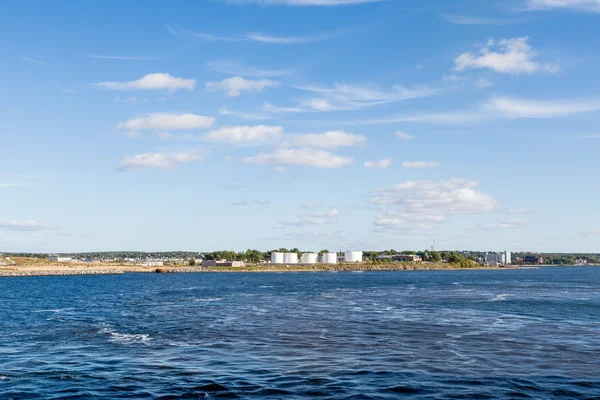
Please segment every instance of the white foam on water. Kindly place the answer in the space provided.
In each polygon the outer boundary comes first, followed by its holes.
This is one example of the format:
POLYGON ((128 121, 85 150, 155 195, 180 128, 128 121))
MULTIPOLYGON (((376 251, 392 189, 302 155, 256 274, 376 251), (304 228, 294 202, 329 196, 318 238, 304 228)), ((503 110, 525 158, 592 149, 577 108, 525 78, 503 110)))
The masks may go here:
POLYGON ((61 309, 57 309, 39 310, 35 310, 32 312, 37 313, 47 312, 52 313, 62 313, 74 310, 74 308, 63 308, 61 309))
POLYGON ((491 301, 504 301, 508 299, 510 297, 514 297, 514 295, 512 294, 498 294, 500 295, 496 295, 491 301))
POLYGON ((134 334, 120 333, 115 331, 108 325, 101 329, 100 332, 109 336, 109 341, 119 343, 125 344, 134 343, 146 343, 151 340, 150 335, 146 334, 134 334))
POLYGON ((222 300, 222 298, 197 298, 193 300, 197 302, 213 302, 222 300))

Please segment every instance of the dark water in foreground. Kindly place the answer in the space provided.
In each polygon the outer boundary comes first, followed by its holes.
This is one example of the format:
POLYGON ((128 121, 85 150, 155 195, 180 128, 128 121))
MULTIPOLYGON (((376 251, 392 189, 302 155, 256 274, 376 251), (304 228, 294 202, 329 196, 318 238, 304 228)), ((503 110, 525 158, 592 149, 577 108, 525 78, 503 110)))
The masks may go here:
POLYGON ((187 398, 349 399, 442 398, 600 398, 600 268, 581 267, 518 271, 483 271, 437 272, 193 274, 8 278, 0 279, 0 398, 187 398))

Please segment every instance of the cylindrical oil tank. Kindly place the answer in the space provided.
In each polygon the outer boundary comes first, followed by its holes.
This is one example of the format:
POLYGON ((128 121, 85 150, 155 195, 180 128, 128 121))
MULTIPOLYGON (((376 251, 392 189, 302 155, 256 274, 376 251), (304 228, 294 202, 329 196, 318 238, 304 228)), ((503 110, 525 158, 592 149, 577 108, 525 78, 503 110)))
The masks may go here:
POLYGON ((283 264, 284 262, 284 254, 280 252, 272 252, 271 257, 271 263, 274 264, 283 264))
POLYGON ((317 263, 318 255, 319 254, 311 253, 304 253, 301 258, 301 263, 304 264, 315 264, 317 263))
POLYGON ((298 264, 298 257, 297 253, 284 253, 283 258, 284 264, 298 264))
POLYGON ((345 262, 349 262, 353 263, 362 262, 363 260, 363 252, 361 251, 346 251, 345 254, 345 262))
POLYGON ((324 253, 322 257, 323 258, 322 261, 324 264, 337 264, 337 254, 335 253, 324 253))

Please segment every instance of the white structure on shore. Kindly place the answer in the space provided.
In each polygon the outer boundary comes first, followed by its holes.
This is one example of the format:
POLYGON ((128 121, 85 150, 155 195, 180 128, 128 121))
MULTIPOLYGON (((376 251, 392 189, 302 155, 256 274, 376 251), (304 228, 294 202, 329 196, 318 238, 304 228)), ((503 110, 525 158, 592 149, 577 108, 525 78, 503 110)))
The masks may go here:
POLYGON ((512 265, 512 256, 510 251, 504 251, 506 252, 494 253, 486 253, 485 264, 489 266, 508 265, 512 265))
POLYGON ((302 253, 301 262, 303 264, 316 264, 318 260, 318 254, 314 253, 304 253, 303 255, 302 253))
POLYGON ((298 254, 296 253, 284 253, 283 256, 283 263, 286 264, 298 264, 298 254))
POLYGON ((345 262, 354 263, 359 263, 363 262, 363 252, 361 251, 346 251, 345 254, 344 260, 345 262))
POLYGON ((337 254, 335 253, 324 253, 322 257, 322 263, 325 264, 329 264, 334 265, 332 264, 337 264, 337 254))
POLYGON ((58 255, 53 255, 49 257, 49 260, 53 261, 62 262, 71 262, 74 260, 70 257, 62 257, 58 255))
POLYGON ((271 257, 271 264, 283 264, 284 262, 284 253, 280 252, 272 252, 271 257))

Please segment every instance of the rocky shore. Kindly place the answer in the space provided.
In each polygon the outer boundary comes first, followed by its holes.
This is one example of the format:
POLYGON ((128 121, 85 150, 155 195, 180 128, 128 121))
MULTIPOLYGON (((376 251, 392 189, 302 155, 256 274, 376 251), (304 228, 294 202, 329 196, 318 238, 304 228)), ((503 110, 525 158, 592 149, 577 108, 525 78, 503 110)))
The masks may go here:
MULTIPOLYGON (((425 271, 462 270, 459 266, 453 264, 431 263, 421 264, 357 264, 321 265, 293 265, 229 267, 214 267, 210 268, 192 267, 164 267, 160 268, 123 266, 72 266, 68 267, 62 266, 53 266, 21 267, 17 266, 0 268, 0 277, 54 276, 101 275, 109 275, 131 273, 210 273, 287 272, 361 272, 384 271, 425 271)), ((499 269, 495 267, 482 267, 477 269, 499 269)))

